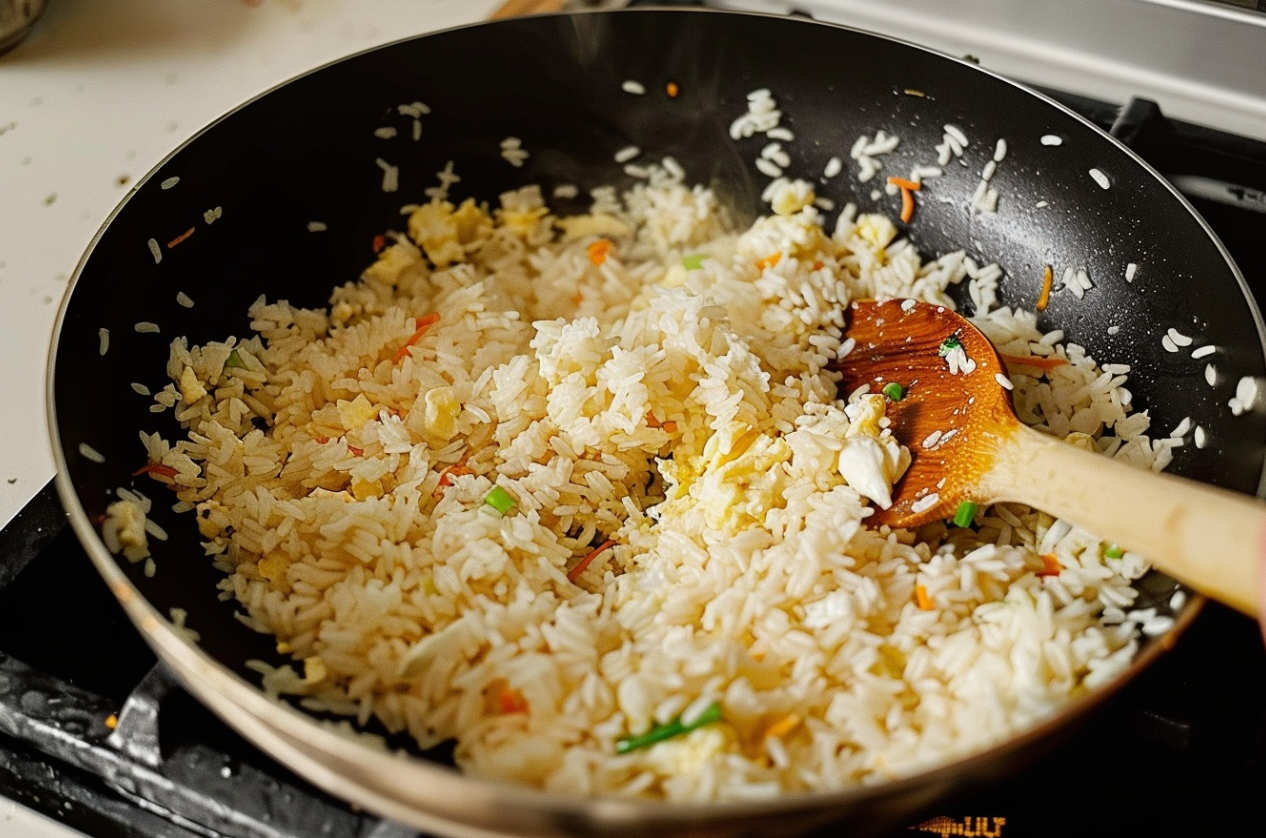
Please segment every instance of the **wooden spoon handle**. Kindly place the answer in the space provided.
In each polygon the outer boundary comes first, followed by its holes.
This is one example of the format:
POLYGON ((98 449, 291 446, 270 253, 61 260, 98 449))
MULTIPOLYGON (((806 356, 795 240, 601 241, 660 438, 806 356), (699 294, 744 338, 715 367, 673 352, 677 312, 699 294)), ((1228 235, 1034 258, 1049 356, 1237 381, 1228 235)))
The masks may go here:
POLYGON ((1001 442, 996 459, 981 487, 995 500, 1020 501, 1066 520, 1107 541, 1145 556, 1158 568, 1202 592, 1251 616, 1258 613, 1257 597, 1266 556, 1266 505, 1248 496, 1188 480, 1133 467, 1075 447, 1021 426, 1001 442))
POLYGON ((509 0, 504 3, 490 15, 490 19, 500 19, 534 14, 549 13, 561 11, 565 5, 565 0, 509 0))

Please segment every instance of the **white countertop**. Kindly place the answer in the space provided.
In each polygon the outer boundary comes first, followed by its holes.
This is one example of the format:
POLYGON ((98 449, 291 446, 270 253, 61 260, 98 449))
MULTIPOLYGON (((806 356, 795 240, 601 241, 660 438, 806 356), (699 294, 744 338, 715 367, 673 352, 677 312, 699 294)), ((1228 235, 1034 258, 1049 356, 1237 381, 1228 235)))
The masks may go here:
MULTIPOLYGON (((71 273, 90 240, 131 184, 199 128, 244 100, 299 73, 355 51, 414 34, 479 20, 501 4, 500 0, 49 0, 49 10, 24 43, 0 58, 0 394, 0 526, 7 523, 55 473, 46 428, 45 369, 56 312, 71 273)), ((18 838, 63 838, 77 834, 13 802, 0 799, 0 835, 18 838)))

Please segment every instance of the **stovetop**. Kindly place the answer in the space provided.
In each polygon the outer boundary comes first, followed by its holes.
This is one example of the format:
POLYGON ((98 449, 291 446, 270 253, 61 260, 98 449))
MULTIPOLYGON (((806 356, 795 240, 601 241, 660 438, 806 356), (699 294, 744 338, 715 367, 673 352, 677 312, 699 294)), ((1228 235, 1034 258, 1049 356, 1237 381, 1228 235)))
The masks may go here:
MULTIPOLYGON (((403 838, 415 832, 361 812, 316 790, 243 741, 175 685, 131 627, 71 533, 50 484, 0 535, 0 792, 96 838, 206 838, 403 838)), ((1171 651, 1056 751, 1006 782, 941 804, 898 835, 1055 836, 1076 830, 1094 834, 1217 835, 1259 834, 1258 800, 1266 785, 1266 652, 1254 621, 1211 604, 1171 651)), ((1261 300, 1266 289, 1266 264, 1257 247, 1266 219, 1266 144, 1166 119, 1150 101, 1134 100, 1122 107, 1054 91, 1045 91, 1127 142, 1183 190, 1221 236, 1261 300)))

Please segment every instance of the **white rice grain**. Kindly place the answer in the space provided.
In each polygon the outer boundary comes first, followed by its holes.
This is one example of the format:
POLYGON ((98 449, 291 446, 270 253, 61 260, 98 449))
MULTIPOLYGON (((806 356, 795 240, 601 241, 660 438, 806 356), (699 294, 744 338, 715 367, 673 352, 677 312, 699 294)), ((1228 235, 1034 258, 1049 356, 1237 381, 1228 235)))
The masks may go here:
POLYGON ((399 186, 399 168, 390 164, 382 158, 376 158, 376 163, 383 173, 381 185, 381 191, 390 193, 398 191, 399 186))
POLYGON ((103 463, 106 461, 104 456, 95 449, 86 443, 81 442, 78 446, 78 451, 84 458, 96 463, 103 463))

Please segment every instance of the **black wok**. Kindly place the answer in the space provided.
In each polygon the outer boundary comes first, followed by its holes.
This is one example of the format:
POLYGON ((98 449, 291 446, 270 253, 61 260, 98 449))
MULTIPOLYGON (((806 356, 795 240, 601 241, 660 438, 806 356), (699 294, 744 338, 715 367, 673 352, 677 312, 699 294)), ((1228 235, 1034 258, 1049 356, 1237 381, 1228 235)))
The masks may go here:
MULTIPOLYGON (((739 216, 755 216, 766 179, 752 166, 766 139, 731 140, 727 130, 753 88, 771 88, 793 132, 791 175, 817 180, 831 156, 846 157, 855 138, 881 129, 902 139, 884 174, 933 160, 946 123, 959 126, 971 140, 962 159, 922 195, 909 235, 926 255, 964 248, 979 260, 1003 266, 1002 302, 1031 309, 1046 265, 1083 267, 1096 283, 1083 301, 1059 292, 1039 320, 1106 361, 1130 363, 1136 403, 1165 431, 1189 415, 1208 431, 1209 447, 1179 449, 1173 471, 1254 494, 1262 481, 1266 415, 1232 416, 1226 404, 1240 376, 1266 376, 1261 320, 1240 275, 1215 237, 1179 195, 1127 149, 1051 101, 966 63, 882 37, 795 19, 707 12, 643 10, 501 21, 403 41, 324 67, 261 96, 199 133, 138 184, 94 240, 62 306, 48 379, 59 490, 86 549, 148 641, 200 699, 276 758, 335 794, 418 827, 454 834, 781 834, 843 819, 860 832, 890 826, 953 790, 1007 773, 1155 658, 1172 637, 1150 642, 1127 674, 1040 726, 985 753, 905 780, 842 793, 789 796, 763 803, 692 805, 579 799, 471 779, 421 757, 380 754, 319 727, 304 712, 266 700, 244 662, 254 657, 279 663, 272 642, 244 628, 216 595, 217 573, 203 557, 193 519, 172 513, 162 488, 130 474, 145 461, 137 431, 178 432, 171 414, 154 414, 131 382, 161 388, 169 341, 182 334, 194 343, 248 333, 247 307, 261 294, 316 308, 371 261, 374 235, 402 225, 399 206, 418 200, 448 159, 462 176, 457 192, 487 199, 521 184, 629 184, 611 157, 627 144, 680 160, 691 180, 714 186, 739 216), (115 487, 134 484, 156 499, 153 517, 172 537, 152 546, 158 570, 154 577, 106 552, 96 528, 115 487), (1201 360, 1162 349, 1161 336, 1168 326, 1217 344, 1221 386, 1206 384, 1201 360), (999 137, 1010 149, 992 181, 1001 197, 996 215, 971 212, 971 196, 999 137), (431 107, 419 143, 396 106, 418 100, 431 107), (194 648, 165 619, 173 607, 185 608, 202 641, 194 648), (499 142, 513 134, 532 155, 521 170, 501 160, 499 142), (384 193, 377 157, 400 168, 399 192, 384 193), (621 92, 627 78, 646 84, 644 97, 621 92), (400 129, 394 140, 374 137, 382 125, 400 129), (136 331, 138 321, 159 324, 160 334, 136 331), (81 443, 104 455, 104 464, 84 456, 81 443), (1133 284, 1123 278, 1129 262, 1140 266, 1133 284), (100 329, 109 331, 109 350, 100 353, 100 329), (1090 175, 1093 168, 1108 176, 1107 190, 1090 175), (175 299, 183 290, 196 304, 187 309, 175 299), (1044 134, 1062 138, 1059 147, 1041 144, 1044 134)), ((899 203, 847 174, 818 184, 820 195, 895 215, 899 203)), ((1164 606, 1175 583, 1153 573, 1143 595, 1164 606)), ((1195 615, 1195 599, 1178 618, 1178 631, 1195 615)))

